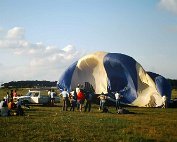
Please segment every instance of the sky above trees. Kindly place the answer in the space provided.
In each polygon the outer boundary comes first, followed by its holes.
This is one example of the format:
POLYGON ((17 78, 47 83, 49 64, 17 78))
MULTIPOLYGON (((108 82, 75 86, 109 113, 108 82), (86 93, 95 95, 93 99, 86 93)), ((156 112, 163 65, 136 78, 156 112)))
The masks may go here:
POLYGON ((63 71, 71 64, 83 56, 87 54, 99 51, 122 53, 132 57, 143 66, 145 70, 154 72, 162 75, 167 78, 177 79, 176 69, 177 70, 176 58, 177 50, 177 0, 147 0, 149 1, 136 0, 132 1, 128 0, 70 0, 55 0, 51 1, 35 0, 26 1, 20 0, 13 1, 9 0, 1 0, 0 9, 0 82, 5 82, 13 80, 58 80, 63 71))

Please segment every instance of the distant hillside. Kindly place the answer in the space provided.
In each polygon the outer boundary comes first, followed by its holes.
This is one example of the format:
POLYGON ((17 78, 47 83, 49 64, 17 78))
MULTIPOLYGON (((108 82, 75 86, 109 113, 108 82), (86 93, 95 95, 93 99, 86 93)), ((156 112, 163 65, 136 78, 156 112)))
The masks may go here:
POLYGON ((10 88, 8 87, 17 88, 28 88, 43 87, 56 87, 57 81, 39 81, 35 80, 37 81, 12 81, 7 83, 1 84, 1 87, 10 88))

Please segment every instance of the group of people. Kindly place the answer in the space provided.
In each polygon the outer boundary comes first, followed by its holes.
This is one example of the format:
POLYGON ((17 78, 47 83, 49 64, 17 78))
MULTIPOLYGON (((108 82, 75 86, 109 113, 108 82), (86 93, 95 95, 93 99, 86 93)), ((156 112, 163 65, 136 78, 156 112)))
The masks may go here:
MULTIPOLYGON (((62 96, 63 101, 63 105, 62 110, 67 112, 69 104, 70 106, 70 111, 75 111, 75 108, 81 112, 82 112, 84 107, 84 111, 89 111, 90 113, 93 100, 94 95, 95 95, 93 91, 90 91, 86 89, 85 90, 83 86, 79 84, 78 85, 72 92, 68 92, 66 88, 60 93, 61 98, 62 96)), ((106 109, 106 105, 105 105, 108 98, 111 98, 102 92, 101 95, 100 95, 97 97, 100 101, 99 105, 99 109, 100 111, 104 111, 106 109)), ((123 97, 118 91, 116 92, 115 93, 115 98, 116 110, 120 109, 121 108, 120 103, 122 97, 123 97)))
POLYGON ((79 84, 78 85, 73 91, 69 93, 66 89, 65 87, 64 90, 60 93, 60 97, 61 95, 63 99, 63 111, 67 111, 68 109, 69 103, 71 107, 70 106, 70 111, 75 111, 75 107, 76 108, 78 109, 76 110, 83 111, 84 103, 86 100, 85 109, 84 111, 87 111, 87 109, 90 113, 91 109, 92 99, 94 94, 93 92, 86 90, 79 84))
POLYGON ((15 96, 16 98, 17 96, 17 91, 16 90, 11 90, 9 95, 9 93, 8 91, 5 97, 3 97, 7 100, 7 104, 9 100, 13 100, 15 96))
MULTIPOLYGON (((72 92, 68 92, 66 88, 60 93, 60 96, 62 96, 63 104, 62 110, 65 111, 67 111, 69 106, 70 106, 70 111, 75 111, 75 109, 76 107, 78 111, 82 112, 84 107, 84 111, 89 111, 90 113, 93 100, 94 95, 95 95, 93 90, 88 90, 81 85, 79 83, 78 85, 72 92)), ((19 98, 15 104, 14 102, 14 98, 17 97, 17 91, 15 90, 11 90, 10 95, 8 91, 7 94, 4 98, 0 103, 0 115, 3 116, 8 116, 12 114, 11 112, 14 110, 15 110, 15 115, 24 115, 24 112, 21 106, 22 106, 22 101, 19 100, 19 98)), ((126 90, 127 90, 127 87, 125 87, 125 88, 119 91, 114 92, 113 94, 114 94, 116 110, 119 111, 120 108, 121 110, 121 100, 123 97, 124 96, 120 94, 126 90)), ((105 104, 106 104, 107 99, 111 98, 102 92, 97 98, 100 100, 99 106, 99 110, 102 110, 103 113, 106 109, 107 108, 105 104)), ((50 98, 50 105, 54 107, 55 97, 56 94, 53 88, 52 90, 48 90, 48 94, 50 98)), ((162 103, 162 108, 166 108, 167 106, 167 99, 165 95, 162 97, 163 105, 162 103)), ((152 100, 152 95, 151 98, 150 100, 152 100)))
POLYGON ((14 97, 17 97, 17 91, 15 90, 13 91, 12 89, 10 94, 10 96, 8 91, 7 94, 4 98, 0 103, 0 115, 3 116, 8 116, 12 115, 11 111, 12 112, 14 112, 13 114, 16 115, 24 115, 24 112, 21 106, 22 106, 22 104, 21 100, 18 99, 16 103, 14 101, 14 97))
MULTIPOLYGON (((99 110, 106 111, 107 111, 105 105, 108 98, 110 98, 110 97, 106 95, 102 92, 101 95, 97 96, 99 97, 96 97, 100 99, 100 105, 99 110)), ((124 97, 117 91, 114 93, 115 101, 116 110, 117 110, 121 108, 121 103, 120 103, 122 98, 124 97)))

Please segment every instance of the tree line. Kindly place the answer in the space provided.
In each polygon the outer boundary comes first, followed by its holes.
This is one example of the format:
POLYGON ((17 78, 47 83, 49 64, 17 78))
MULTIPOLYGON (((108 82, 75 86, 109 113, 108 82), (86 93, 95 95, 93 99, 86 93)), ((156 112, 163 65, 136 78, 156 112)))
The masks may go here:
POLYGON ((172 87, 172 89, 177 89, 177 80, 173 79, 168 79, 168 80, 170 83, 172 87))
POLYGON ((9 81, 11 82, 1 84, 1 87, 8 88, 32 88, 47 87, 56 87, 57 83, 57 81, 40 81, 37 80, 33 81, 9 81))
MULTIPOLYGON (((6 83, 1 84, 1 87, 10 88, 8 87, 17 88, 33 88, 38 87, 36 88, 41 87, 56 87, 57 83, 57 81, 40 81, 37 80, 33 81, 13 81, 6 83)), ((172 87, 172 89, 177 89, 177 80, 172 79, 168 79, 168 80, 172 87)))

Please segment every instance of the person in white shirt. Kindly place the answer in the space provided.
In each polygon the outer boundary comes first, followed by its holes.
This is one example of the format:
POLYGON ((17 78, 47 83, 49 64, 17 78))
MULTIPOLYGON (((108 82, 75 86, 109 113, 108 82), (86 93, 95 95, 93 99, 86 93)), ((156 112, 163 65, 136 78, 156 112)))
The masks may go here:
POLYGON ((55 97, 54 99, 55 93, 53 89, 50 94, 51 106, 55 106, 54 105, 55 97))
POLYGON ((67 106, 69 94, 66 90, 66 88, 64 88, 64 92, 63 90, 60 94, 62 96, 63 100, 63 112, 64 110, 67 111, 67 106))
POLYGON ((0 110, 1 110, 3 105, 5 101, 5 99, 2 99, 4 100, 0 102, 0 110))
MULTIPOLYGON (((75 89, 76 93, 76 97, 77 95, 80 91, 80 89, 81 85, 79 83, 75 89)), ((76 102, 77 108, 78 111, 79 109, 80 104, 79 101, 76 102)))
POLYGON ((51 91, 49 88, 48 93, 49 98, 50 97, 51 91))
POLYGON ((116 109, 117 111, 120 107, 120 100, 122 96, 118 93, 118 92, 117 90, 115 94, 116 104, 116 109))
POLYGON ((77 92, 77 95, 80 90, 80 84, 78 84, 76 88, 76 94, 77 92))
POLYGON ((167 99, 165 95, 162 97, 162 108, 166 108, 167 107, 166 103, 167 99))

